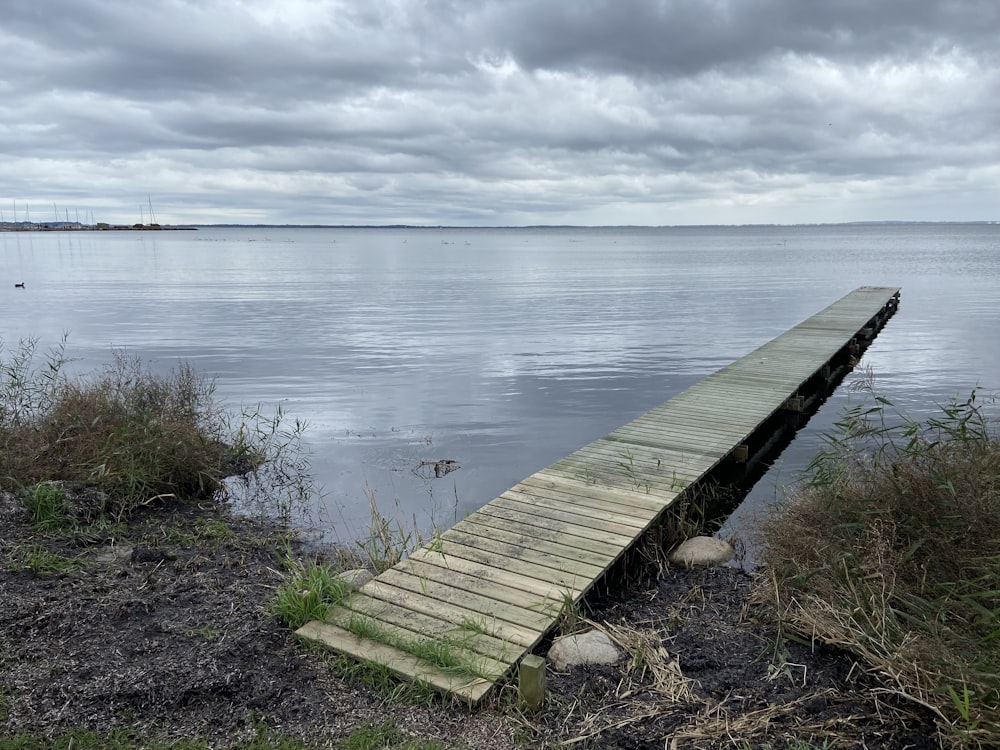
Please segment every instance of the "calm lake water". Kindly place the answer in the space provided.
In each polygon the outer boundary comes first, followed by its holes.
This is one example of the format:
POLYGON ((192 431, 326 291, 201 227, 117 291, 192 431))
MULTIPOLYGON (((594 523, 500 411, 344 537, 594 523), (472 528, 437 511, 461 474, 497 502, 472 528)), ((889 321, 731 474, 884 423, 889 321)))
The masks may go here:
MULTIPOLYGON (((315 476, 325 493, 315 517, 328 536, 348 541, 364 533, 368 516, 366 486, 385 512, 449 525, 524 477, 630 420, 796 324, 862 284, 902 287, 902 307, 865 355, 884 394, 916 416, 975 387, 1000 388, 1000 225, 841 225, 837 226, 560 229, 332 229, 208 228, 193 232, 0 234, 0 338, 9 347, 25 336, 55 345, 66 331, 75 368, 89 371, 108 361, 112 348, 124 348, 164 372, 183 359, 216 380, 220 399, 234 406, 260 403, 306 420, 315 476), (445 459, 457 461, 461 468, 439 479, 418 464, 445 459)), ((779 497, 808 461, 848 398, 842 387, 802 431, 721 532, 744 530, 760 508, 779 497)))

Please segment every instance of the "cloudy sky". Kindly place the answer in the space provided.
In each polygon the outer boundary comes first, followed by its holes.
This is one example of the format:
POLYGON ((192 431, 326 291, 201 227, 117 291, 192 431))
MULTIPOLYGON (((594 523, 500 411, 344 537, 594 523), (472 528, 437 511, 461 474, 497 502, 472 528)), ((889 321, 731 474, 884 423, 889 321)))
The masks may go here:
POLYGON ((398 223, 463 225, 808 223, 871 220, 1000 220, 1000 2, 979 0, 3 0, 0 23, 0 212, 39 221, 65 216, 133 223, 150 201, 160 223, 398 223))

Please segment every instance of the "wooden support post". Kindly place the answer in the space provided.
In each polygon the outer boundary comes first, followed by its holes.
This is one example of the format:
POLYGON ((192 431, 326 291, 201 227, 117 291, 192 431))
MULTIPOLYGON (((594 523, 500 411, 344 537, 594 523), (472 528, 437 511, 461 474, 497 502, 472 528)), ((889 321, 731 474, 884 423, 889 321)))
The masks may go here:
POLYGON ((544 702, 546 687, 546 660, 539 656, 529 654, 522 659, 519 666, 519 693, 521 701, 528 710, 535 711, 539 710, 544 702))
POLYGON ((749 446, 746 444, 739 444, 732 450, 731 457, 735 462, 745 464, 749 458, 749 446))
POLYGON ((804 407, 804 398, 800 395, 797 394, 787 399, 784 405, 784 410, 795 412, 802 412, 804 407))
POLYGON ((827 380, 831 379, 832 371, 830 365, 826 363, 820 370, 820 376, 827 380))

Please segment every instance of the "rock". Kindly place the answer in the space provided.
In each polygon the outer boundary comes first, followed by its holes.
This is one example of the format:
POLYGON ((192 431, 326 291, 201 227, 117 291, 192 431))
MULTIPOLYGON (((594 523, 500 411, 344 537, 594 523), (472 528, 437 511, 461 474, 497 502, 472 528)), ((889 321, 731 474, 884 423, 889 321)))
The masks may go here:
POLYGON ((131 546, 125 545, 113 545, 96 554, 94 560, 99 564, 109 565, 131 559, 135 549, 131 546))
POLYGON ((677 547, 670 556, 671 562, 689 567, 697 565, 721 565, 733 559, 735 552, 733 548, 728 542, 712 537, 701 536, 688 539, 677 547))
POLYGON ((359 589, 374 578, 373 574, 366 569, 353 569, 338 573, 336 577, 346 583, 353 590, 359 589))
POLYGON ((561 671, 571 666, 590 664, 614 664, 620 659, 621 655, 618 649, 606 634, 598 630, 591 630, 581 634, 566 636, 556 639, 547 655, 556 669, 561 671))

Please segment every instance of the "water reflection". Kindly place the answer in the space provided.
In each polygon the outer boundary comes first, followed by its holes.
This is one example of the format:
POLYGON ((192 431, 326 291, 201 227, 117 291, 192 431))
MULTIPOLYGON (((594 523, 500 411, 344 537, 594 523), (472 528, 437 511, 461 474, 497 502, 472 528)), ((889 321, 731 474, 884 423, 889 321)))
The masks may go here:
MULTIPOLYGON (((989 345, 998 329, 998 226, 892 226, 503 230, 369 230, 217 229, 165 234, 0 235, 4 267, 29 289, 0 288, 4 308, 0 336, 8 342, 29 335, 54 343, 68 330, 74 366, 83 371, 107 360, 110 346, 125 347, 162 370, 185 358, 216 379, 220 395, 231 403, 278 405, 310 422, 309 441, 318 478, 326 489, 322 514, 344 539, 361 532, 367 517, 366 485, 388 512, 399 506, 425 524, 433 514, 462 517, 525 476, 621 425, 775 336, 861 284, 902 286, 904 298, 899 312, 866 355, 881 385, 903 409, 921 410, 977 385, 996 388, 1000 349, 989 345), (422 461, 455 459, 462 468, 438 479, 418 476, 411 469, 422 461)), ((805 465, 848 397, 838 392, 788 449, 729 525, 737 529, 805 465)))

